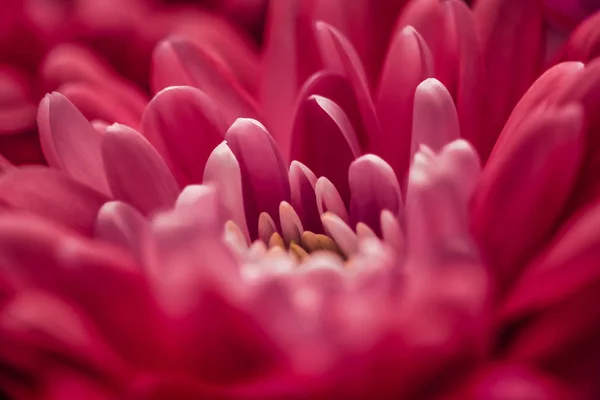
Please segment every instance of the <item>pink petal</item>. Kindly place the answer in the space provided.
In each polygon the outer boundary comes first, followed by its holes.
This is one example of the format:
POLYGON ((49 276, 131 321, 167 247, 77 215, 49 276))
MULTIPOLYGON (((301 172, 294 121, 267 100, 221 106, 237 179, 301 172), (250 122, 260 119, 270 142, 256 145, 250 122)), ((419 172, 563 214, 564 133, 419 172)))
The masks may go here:
POLYGON ((382 237, 385 242, 390 245, 393 250, 401 257, 403 257, 405 252, 406 240, 405 235, 396 216, 388 210, 384 210, 381 214, 380 223, 382 233, 382 237))
POLYGON ((290 189, 287 169, 277 145, 264 127, 256 121, 251 119, 238 119, 229 129, 225 138, 228 145, 238 161, 242 178, 242 185, 246 219, 251 238, 257 238, 257 231, 258 217, 261 212, 265 212, 271 215, 278 215, 279 203, 290 199, 290 189))
POLYGON ((406 27, 397 33, 393 39, 381 75, 377 95, 377 114, 381 122, 382 136, 377 153, 392 166, 397 176, 403 180, 410 163, 410 152, 414 99, 414 93, 420 82, 432 75, 432 61, 430 52, 422 37, 411 27, 406 27), (401 64, 402 70, 398 69, 401 64))
POLYGON ((147 366, 163 356, 162 348, 157 344, 164 343, 165 338, 157 323, 159 316, 139 268, 131 256, 117 248, 84 239, 41 218, 25 215, 5 214, 0 219, 0 249, 4 268, 8 268, 30 286, 39 287, 51 293, 55 293, 84 311, 92 320, 103 336, 122 354, 132 362, 147 366), (116 310, 112 305, 114 300, 120 306, 116 310), (144 329, 145 335, 139 336, 139 329, 144 329))
POLYGON ((380 136, 381 132, 374 105, 371 97, 367 80, 361 61, 351 44, 346 37, 337 30, 324 22, 319 21, 316 25, 317 29, 317 37, 320 50, 324 61, 325 69, 336 73, 346 77, 352 85, 363 122, 366 128, 368 137, 366 141, 367 151, 372 151, 377 148, 378 144, 377 140, 380 136))
POLYGON ((259 215, 258 226, 258 237, 264 244, 269 244, 271 236, 275 233, 277 233, 277 228, 274 221, 269 214, 264 212, 259 215))
POLYGON ((197 88, 183 87, 170 87, 159 92, 152 100, 147 107, 142 120, 142 133, 161 154, 170 166, 179 183, 184 186, 191 183, 201 183, 205 164, 212 150, 223 140, 227 127, 220 110, 212 100, 197 88))
POLYGON ((485 83, 486 91, 495 95, 482 97, 482 114, 487 117, 482 118, 481 136, 476 146, 483 161, 487 160, 494 143, 517 102, 533 82, 540 72, 543 54, 543 33, 541 5, 536 1, 506 0, 479 0, 474 10, 475 19, 481 42, 486 70, 485 83))
POLYGON ((478 130, 480 125, 479 119, 482 118, 481 107, 482 99, 487 93, 485 85, 485 71, 481 47, 476 27, 473 12, 461 1, 454 0, 450 2, 450 13, 455 32, 458 55, 458 63, 455 92, 453 94, 460 123, 461 136, 474 143, 480 134, 478 130))
POLYGON ((126 124, 138 129, 139 127, 142 113, 147 101, 141 101, 139 105, 133 109, 129 109, 121 93, 111 91, 109 85, 92 84, 85 82, 70 82, 60 86, 57 90, 76 106, 88 120, 98 119, 126 124))
POLYGON ((597 12, 581 22, 571 34, 569 38, 560 51, 561 55, 560 58, 563 62, 569 60, 587 62, 592 60, 600 55, 600 12, 597 12))
POLYGON ((317 181, 315 188, 318 209, 320 216, 326 212, 332 212, 342 219, 344 222, 349 223, 349 216, 345 205, 339 193, 333 184, 325 177, 320 177, 317 181))
POLYGON ((172 207, 179 192, 179 188, 173 176, 164 161, 148 141, 138 132, 124 125, 115 124, 107 129, 102 145, 102 152, 106 173, 110 187, 115 199, 121 200, 134 206, 141 212, 146 215, 159 210, 172 207))
POLYGON ((577 62, 564 62, 556 65, 550 68, 535 81, 519 101, 512 112, 496 144, 515 135, 507 132, 512 131, 539 107, 556 102, 558 97, 564 89, 570 86, 581 73, 584 68, 584 64, 577 62))
POLYGON ((362 151, 372 147, 370 133, 378 130, 377 126, 369 126, 366 124, 376 122, 376 118, 366 115, 361 114, 362 110, 360 109, 356 95, 352 86, 347 78, 339 74, 328 71, 319 71, 313 75, 308 79, 300 90, 298 97, 299 103, 314 95, 318 95, 334 102, 342 109, 349 119, 358 139, 362 151))
POLYGON ((280 203, 279 212, 280 221, 282 229, 282 234, 283 238, 288 246, 291 241, 293 241, 297 244, 301 243, 302 234, 304 230, 303 226, 300 220, 293 207, 287 202, 284 201, 280 203))
POLYGON ((596 133, 600 127, 600 59, 595 59, 586 65, 585 69, 568 85, 563 88, 557 96, 557 104, 564 105, 574 102, 580 103, 584 108, 587 124, 587 128, 585 150, 585 164, 580 174, 579 181, 575 193, 575 210, 581 205, 595 200, 600 193, 600 184, 595 178, 600 170, 600 159, 598 151, 600 147, 600 141, 599 137, 596 133))
POLYGON ((349 202, 349 190, 347 178, 348 167, 353 160, 360 155, 360 147, 354 131, 349 120, 341 108, 330 100, 314 94, 299 105, 294 123, 291 158, 304 164, 314 172, 317 177, 325 176, 333 183, 340 192, 346 204, 349 202))
POLYGON ((141 237, 144 231, 147 229, 148 223, 144 216, 131 206, 119 201, 111 201, 103 205, 98 212, 94 229, 96 237, 100 238, 129 250, 135 254, 139 254, 141 237))
POLYGON ((0 203, 11 208, 28 211, 45 217, 87 235, 91 235, 96 214, 102 205, 109 200, 106 196, 72 179, 58 171, 43 167, 23 167, 9 170, 0 175, 0 203))
POLYGON ((475 149, 466 141, 459 139, 448 144, 443 148, 439 157, 440 167, 444 173, 450 177, 457 187, 465 203, 469 203, 479 180, 481 173, 481 165, 475 149))
POLYGON ((180 86, 184 85, 193 86, 205 92, 222 109, 225 120, 228 125, 234 122, 238 117, 257 117, 257 104, 244 89, 238 83, 232 73, 213 56, 185 39, 181 38, 171 38, 164 40, 156 46, 153 58, 154 70, 152 80, 152 86, 155 93, 169 86, 180 86))
POLYGON ((350 212, 350 219, 352 227, 361 222, 365 223, 379 235, 381 234, 380 217, 383 210, 388 210, 396 216, 402 207, 402 197, 398 181, 391 167, 380 158, 374 155, 368 154, 357 159, 351 164, 348 173, 351 193, 350 212))
POLYGON ((307 2, 300 0, 291 0, 283 2, 269 2, 265 36, 266 40, 263 58, 263 74, 261 81, 261 105, 269 126, 276 141, 280 147, 286 159, 289 153, 293 113, 299 89, 309 76, 322 68, 321 56, 317 47, 316 30, 308 9, 307 2))
POLYGON ((309 168, 297 161, 292 161, 289 172, 289 176, 291 191, 291 203, 303 223, 305 229, 314 233, 322 233, 322 228, 320 220, 320 214, 317 205, 315 188, 317 182, 317 178, 309 168))
POLYGON ((338 216, 335 213, 327 212, 321 215, 322 223, 327 233, 337 244, 345 255, 349 256, 357 251, 358 247, 358 242, 357 237, 353 230, 338 216))
POLYGON ((418 150, 420 145, 425 145, 435 152, 439 152, 442 147, 460 137, 460 131, 458 118, 452 97, 443 84, 434 78, 428 78, 418 85, 415 92, 414 101, 412 133, 411 156, 418 150))
POLYGON ((525 261, 547 240, 562 212, 582 162, 583 140, 583 110, 578 106, 572 105, 567 107, 539 113, 520 126, 511 144, 499 146, 485 168, 479 183, 473 203, 472 228, 488 260, 495 268, 501 287, 511 281, 520 271, 525 261))
POLYGON ((220 203, 223 210, 223 215, 228 219, 232 220, 243 232, 247 240, 250 241, 244 206, 244 200, 242 186, 242 177, 239 163, 231 150, 225 142, 221 142, 213 151, 210 155, 205 166, 203 182, 216 184, 220 195, 220 203))
MULTIPOLYGON (((436 78, 453 93, 455 92, 456 79, 458 68, 458 46, 453 17, 453 8, 451 4, 454 0, 447 1, 431 0, 414 0, 406 5, 397 23, 396 31, 414 28, 420 35, 427 47, 431 52, 433 64, 431 64, 436 78)), ((421 60, 415 60, 418 64, 421 60)))
POLYGON ((95 188, 105 193, 110 193, 106 179, 100 147, 102 138, 79 111, 62 95, 58 93, 49 94, 41 101, 38 113, 38 123, 40 134, 40 141, 45 155, 50 165, 65 170, 70 176, 95 188))

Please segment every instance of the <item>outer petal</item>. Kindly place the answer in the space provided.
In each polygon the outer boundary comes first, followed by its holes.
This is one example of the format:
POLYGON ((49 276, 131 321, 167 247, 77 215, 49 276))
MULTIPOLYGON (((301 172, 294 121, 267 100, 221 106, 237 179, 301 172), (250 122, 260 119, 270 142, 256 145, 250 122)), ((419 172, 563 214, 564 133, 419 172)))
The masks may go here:
POLYGON ((379 146, 375 152, 390 164, 399 178, 403 180, 410 163, 410 152, 414 99, 415 90, 419 84, 433 73, 431 55, 427 46, 421 36, 412 27, 406 27, 397 33, 393 40, 386 59, 380 79, 377 95, 377 112, 381 123, 382 135, 379 146), (402 70, 398 69, 402 64, 402 70))
POLYGON ((567 61, 567 60, 587 62, 599 56, 600 56, 600 10, 579 24, 571 34, 569 38, 561 50, 560 60, 567 61))
POLYGON ((88 184, 105 193, 110 193, 104 172, 100 146, 102 138, 80 112, 62 94, 54 93, 45 97, 40 104, 38 115, 38 122, 42 147, 50 165, 64 170, 75 179, 88 184))
POLYGON ((9 170, 0 176, 0 202, 10 208, 23 210, 40 215, 76 230, 84 234, 91 234, 95 216, 101 206, 109 199, 104 195, 68 177, 57 171, 44 167, 23 167, 9 170))
POLYGON ((266 212, 272 216, 278 215, 280 201, 290 201, 290 189, 287 171, 280 151, 273 139, 262 125, 255 120, 247 119, 239 119, 229 129, 225 138, 238 163, 241 171, 244 203, 246 219, 251 239, 255 239, 257 235, 258 219, 260 212, 266 212))
POLYGON ((130 128, 123 125, 115 124, 107 129, 102 146, 102 154, 109 183, 112 191, 116 199, 124 201, 136 207, 144 214, 149 214, 164 208, 172 207, 179 192, 179 187, 164 161, 152 146, 141 134, 130 128))
POLYGON ((189 85, 199 88, 209 96, 222 108, 227 124, 231 124, 238 117, 257 117, 257 105, 251 97, 239 84, 233 75, 221 62, 201 48, 182 38, 170 38, 163 41, 157 45, 153 58, 154 69, 152 78, 153 90, 157 92, 169 86, 189 85))
POLYGON ((144 216, 131 206, 119 201, 113 201, 104 204, 98 213, 94 228, 95 236, 101 238, 130 250, 135 254, 139 254, 141 237, 148 224, 144 216))
POLYGON ((496 140, 512 109, 540 72, 544 48, 543 41, 542 11, 541 1, 503 0, 479 0, 475 7, 475 18, 482 46, 486 70, 485 83, 486 91, 494 95, 482 97, 482 113, 487 117, 482 119, 480 138, 475 145, 482 159, 486 160, 496 140))
POLYGON ((581 164, 583 147, 583 113, 580 107, 573 105, 565 108, 539 113, 528 122, 522 124, 512 141, 507 140, 497 149, 484 170, 473 202, 473 230, 483 249, 488 261, 495 267, 500 287, 504 288, 520 271, 523 265, 548 238, 563 210, 581 164))
POLYGON ((347 205, 349 201, 349 190, 347 178, 347 172, 351 162, 360 155, 360 147, 354 131, 350 122, 342 109, 330 100, 322 97, 314 95, 302 102, 297 111, 294 127, 291 156, 293 160, 300 161, 313 171, 319 177, 324 176, 331 180, 339 191, 347 205))
POLYGON ((182 186, 192 183, 201 183, 204 171, 204 166, 211 152, 223 140, 227 127, 220 109, 209 97, 199 90, 191 87, 181 87, 170 87, 159 92, 148 105, 142 120, 142 132, 154 147, 161 153, 182 186))

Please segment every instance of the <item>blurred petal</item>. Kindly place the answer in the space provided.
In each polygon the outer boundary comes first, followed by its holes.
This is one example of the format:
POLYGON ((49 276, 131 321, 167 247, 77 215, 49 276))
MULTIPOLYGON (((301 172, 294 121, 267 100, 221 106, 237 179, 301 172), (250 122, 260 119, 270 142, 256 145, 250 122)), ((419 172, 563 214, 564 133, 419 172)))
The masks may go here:
POLYGON ((134 206, 141 212, 146 215, 159 210, 172 207, 179 192, 179 188, 173 176, 164 161, 147 140, 138 132, 124 125, 115 124, 107 129, 102 145, 102 154, 109 184, 115 199, 121 200, 134 206))

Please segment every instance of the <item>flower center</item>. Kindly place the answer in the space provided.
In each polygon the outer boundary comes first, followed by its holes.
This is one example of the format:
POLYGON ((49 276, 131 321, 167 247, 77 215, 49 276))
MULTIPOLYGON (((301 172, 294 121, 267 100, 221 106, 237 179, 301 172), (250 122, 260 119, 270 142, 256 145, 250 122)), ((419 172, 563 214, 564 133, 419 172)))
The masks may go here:
POLYGON ((300 241, 290 240, 287 245, 282 236, 277 232, 273 233, 266 244, 268 248, 281 247, 300 260, 302 260, 311 253, 318 251, 328 251, 336 254, 346 260, 346 257, 334 240, 330 237, 324 234, 318 234, 308 231, 302 232, 300 241))

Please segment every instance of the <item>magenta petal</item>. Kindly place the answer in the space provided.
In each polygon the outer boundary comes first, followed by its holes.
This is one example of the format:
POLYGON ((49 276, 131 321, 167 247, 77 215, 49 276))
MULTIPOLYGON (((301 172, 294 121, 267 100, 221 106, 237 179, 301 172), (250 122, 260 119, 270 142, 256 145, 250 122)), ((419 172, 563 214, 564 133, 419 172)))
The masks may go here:
POLYGON ((430 149, 436 153, 441 151, 442 147, 456 139, 460 136, 458 116, 452 98, 450 94, 440 81, 434 78, 428 78, 418 85, 416 89, 414 99, 413 122, 411 152, 411 158, 421 145, 425 145, 430 149))
POLYGON ((109 184, 115 199, 131 204, 144 214, 149 214, 158 210, 172 207, 179 192, 179 188, 173 176, 164 161, 148 141, 138 132, 124 125, 115 124, 107 129, 102 145, 102 154, 109 184))
POLYGON ((242 177, 239 163, 231 150, 225 142, 221 142, 213 151, 210 155, 205 166, 203 183, 216 183, 220 196, 220 202, 223 214, 226 218, 232 220, 242 231, 247 240, 250 241, 244 206, 244 201, 242 185, 242 177))
POLYGON ((377 148, 378 144, 377 140, 381 134, 379 123, 376 116, 375 107, 372 100, 366 76, 360 59, 348 39, 340 32, 326 23, 320 21, 316 23, 318 35, 318 40, 322 56, 325 64, 324 69, 329 70, 346 77, 352 85, 363 122, 369 137, 366 141, 368 146, 367 151, 372 151, 377 148))
POLYGON ((171 38, 163 41, 157 45, 154 53, 153 90, 157 92, 167 87, 187 85, 196 87, 204 92, 222 108, 227 125, 234 122, 238 117, 256 117, 258 113, 256 103, 251 97, 240 85, 233 74, 221 62, 201 48, 182 38, 171 38))
POLYGON ((381 234, 380 218, 382 211, 387 210, 397 215, 402 207, 402 196, 398 181, 391 167, 380 158, 374 155, 368 154, 357 159, 351 164, 348 173, 351 193, 350 212, 351 227, 360 222, 365 223, 379 235, 381 234))
POLYGON ((483 172, 473 201, 472 228, 489 263, 494 266, 500 285, 505 285, 515 278, 533 252, 548 240, 562 212, 582 163, 584 124, 582 107, 575 105, 557 109, 552 109, 536 114, 518 127, 512 140, 504 140, 494 152, 483 172))
POLYGON ((491 150, 511 111, 540 72, 543 54, 543 18, 541 1, 503 0, 479 0, 474 10, 475 20, 481 44, 486 71, 485 78, 486 91, 494 94, 482 97, 482 122, 476 147, 483 161, 487 160, 491 150))
POLYGON ((99 210, 95 225, 95 236, 120 246, 131 251, 135 254, 139 254, 141 237, 143 233, 147 228, 148 222, 141 213, 132 207, 120 201, 112 201, 107 203, 99 210))
MULTIPOLYGON (((577 26, 569 38, 561 51, 561 60, 570 60, 587 62, 592 60, 600 55, 600 12, 596 12, 577 26)), ((598 10, 598 3, 596 7, 598 10)))
POLYGON ((63 169, 72 177, 93 187, 105 193, 110 193, 105 175, 101 153, 101 145, 102 137, 76 108, 62 95, 55 92, 45 97, 40 104, 38 115, 38 123, 42 148, 51 166, 63 169))
POLYGON ((547 106, 557 101, 561 91, 569 87, 584 70, 584 64, 579 62, 565 62, 556 65, 550 68, 535 81, 519 101, 513 110, 495 146, 510 136, 508 132, 513 130, 538 108, 547 106))
POLYGON ((325 177, 318 178, 315 190, 317 201, 317 205, 320 215, 324 214, 326 212, 332 212, 342 219, 345 223, 349 223, 349 216, 345 205, 339 193, 333 184, 325 177))
POLYGON ((381 124, 382 134, 380 146, 376 153, 391 165, 399 179, 403 180, 410 163, 410 150, 415 90, 419 84, 433 73, 431 54, 423 38, 411 27, 406 27, 397 33, 393 39, 381 74, 377 96, 377 113, 381 124))
POLYGON ((349 189, 347 177, 347 173, 350 163, 360 155, 360 147, 354 131, 348 118, 340 107, 330 100, 314 94, 299 105, 294 123, 294 127, 291 156, 293 160, 300 161, 313 171, 317 177, 326 176, 336 187, 347 205, 349 202, 349 189))
POLYGON ((315 187, 316 189, 317 178, 309 168, 297 161, 292 161, 289 172, 289 176, 291 191, 291 203, 295 210, 299 215, 305 229, 315 233, 322 233, 322 227, 320 219, 320 214, 317 205, 315 187))
POLYGON ((225 138, 228 145, 238 161, 241 173, 246 219, 251 239, 257 238, 258 218, 260 213, 265 212, 272 216, 278 215, 280 201, 290 201, 290 188, 287 170, 277 144, 262 125, 257 121, 250 119, 239 119, 229 128, 225 138))
POLYGON ((84 82, 69 82, 56 89, 74 104, 88 120, 98 119, 126 124, 138 129, 140 122, 142 113, 146 103, 145 101, 140 105, 130 110, 125 102, 120 93, 115 93, 110 90, 110 86, 96 85, 84 82))
POLYGON ((321 217, 323 226, 328 235, 333 238, 342 251, 346 256, 350 256, 356 252, 358 247, 358 240, 355 232, 337 215, 331 212, 326 212, 321 217))
POLYGON ((309 78, 301 89, 298 98, 301 102, 313 95, 318 95, 326 98, 337 104, 345 113, 349 119, 356 133, 362 151, 364 152, 373 147, 372 139, 369 132, 378 132, 378 125, 370 126, 366 124, 375 123, 378 121, 370 115, 361 114, 366 110, 361 110, 359 106, 357 97, 351 84, 345 76, 329 71, 320 71, 309 78))
POLYGON ((0 176, 0 203, 11 208, 28 211, 40 215, 76 230, 87 235, 91 234, 96 215, 101 206, 109 200, 106 196, 64 175, 58 171, 43 167, 25 167, 10 169, 0 176))
POLYGON ((205 164, 211 152, 223 139, 227 128, 224 118, 218 106, 205 94, 199 90, 192 87, 170 87, 159 92, 148 105, 142 119, 142 132, 154 147, 161 153, 182 186, 192 183, 201 183, 205 164))
POLYGON ((310 75, 322 68, 321 56, 318 50, 316 40, 316 29, 311 17, 308 12, 309 4, 302 0, 290 0, 282 2, 269 2, 265 37, 266 41, 263 56, 263 72, 260 97, 267 124, 272 131, 273 136, 280 147, 286 161, 289 153, 291 124, 299 88, 310 75))

